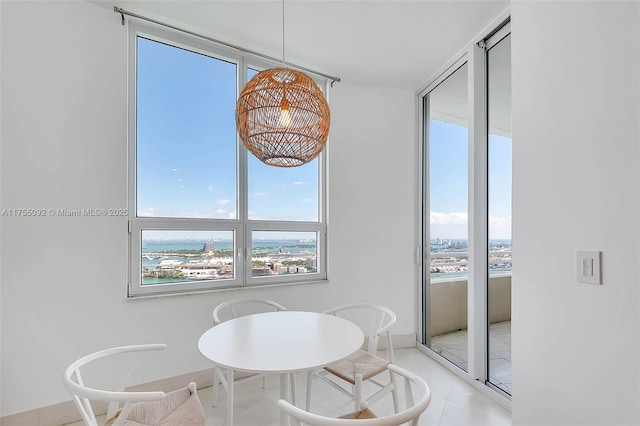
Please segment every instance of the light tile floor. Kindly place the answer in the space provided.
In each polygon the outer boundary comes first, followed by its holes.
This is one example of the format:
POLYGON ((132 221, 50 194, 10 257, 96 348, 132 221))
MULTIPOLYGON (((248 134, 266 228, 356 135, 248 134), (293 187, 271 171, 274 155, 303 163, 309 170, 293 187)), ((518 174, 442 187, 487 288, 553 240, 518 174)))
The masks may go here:
MULTIPOLYGON (((432 394, 432 401, 420 419, 419 425, 460 426, 511 426, 511 418, 510 413, 417 349, 398 349, 396 353, 396 363, 417 373, 428 381, 432 394)), ((239 426, 258 426, 277 425, 279 421, 279 412, 275 406, 279 396, 279 381, 277 377, 269 377, 266 390, 261 388, 261 381, 248 381, 239 383, 235 388, 234 425, 239 426)), ((315 380, 312 389, 312 411, 323 415, 336 416, 352 411, 352 402, 322 381, 315 380)), ((212 388, 199 389, 198 394, 203 404, 208 426, 220 426, 226 424, 226 394, 221 390, 218 406, 212 408, 212 388)), ((386 396, 371 406, 372 410, 378 415, 390 414, 393 410, 390 396, 386 396)), ((298 374, 297 379, 297 405, 304 406, 306 387, 306 374, 298 374)), ((83 423, 73 423, 72 426, 81 426, 83 423)))
MULTIPOLYGON (((512 393, 511 364, 511 322, 508 321, 490 324, 489 337, 490 359, 489 374, 491 383, 510 394, 512 393)), ((431 347, 433 350, 464 370, 468 371, 467 357, 468 353, 468 349, 467 330, 460 330, 455 332, 432 337, 431 342, 431 347)))

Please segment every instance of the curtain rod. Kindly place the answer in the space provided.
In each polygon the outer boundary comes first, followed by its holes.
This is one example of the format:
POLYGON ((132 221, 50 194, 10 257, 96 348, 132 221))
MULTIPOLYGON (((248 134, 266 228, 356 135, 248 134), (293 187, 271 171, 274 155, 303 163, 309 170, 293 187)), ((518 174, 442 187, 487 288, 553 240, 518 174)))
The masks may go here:
POLYGON ((125 15, 143 20, 159 25, 200 38, 204 39, 211 42, 231 48, 265 59, 304 71, 324 77, 331 80, 331 85, 332 87, 334 82, 341 82, 341 78, 329 75, 300 66, 286 62, 270 56, 244 48, 219 40, 181 28, 147 17, 123 9, 116 6, 114 6, 114 12, 122 15, 122 25, 126 24, 124 16, 125 15))

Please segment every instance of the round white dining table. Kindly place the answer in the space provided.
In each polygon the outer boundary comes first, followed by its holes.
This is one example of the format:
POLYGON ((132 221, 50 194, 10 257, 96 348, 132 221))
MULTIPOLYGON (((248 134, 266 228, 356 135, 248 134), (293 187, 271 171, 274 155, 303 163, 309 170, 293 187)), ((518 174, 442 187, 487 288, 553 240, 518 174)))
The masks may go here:
MULTIPOLYGON (((199 338, 198 347, 201 353, 215 364, 227 369, 228 403, 227 408, 228 424, 233 425, 233 372, 237 371, 262 374, 280 374, 280 397, 288 400, 288 374, 321 368, 350 356, 363 346, 364 335, 361 329, 352 322, 336 316, 313 312, 291 311, 280 311, 248 315, 228 320, 209 329, 199 338)), ((280 412, 280 423, 285 425, 289 422, 284 414, 280 412)))

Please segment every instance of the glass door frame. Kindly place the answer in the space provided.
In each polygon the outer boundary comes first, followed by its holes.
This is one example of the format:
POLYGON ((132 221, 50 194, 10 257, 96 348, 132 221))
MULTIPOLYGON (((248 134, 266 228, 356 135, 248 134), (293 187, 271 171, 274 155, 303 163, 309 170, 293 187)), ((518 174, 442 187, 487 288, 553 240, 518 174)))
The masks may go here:
MULTIPOLYGON (((424 221, 424 212, 430 212, 430 185, 428 181, 429 170, 428 167, 430 159, 428 149, 424 149, 424 146, 428 146, 430 128, 429 123, 430 119, 427 95, 430 93, 462 67, 468 63, 466 52, 465 52, 425 89, 418 98, 419 108, 419 115, 422 119, 420 125, 421 144, 420 148, 422 163, 419 168, 420 172, 420 188, 422 210, 420 211, 421 231, 421 242, 418 248, 419 266, 423 263, 426 265, 431 265, 431 254, 429 249, 424 248, 429 247, 430 235, 429 223, 424 221)), ((427 330, 427 314, 422 310, 422 306, 428 306, 429 296, 429 288, 422 290, 420 299, 423 304, 418 311, 422 313, 418 336, 425 344, 429 345, 430 337, 427 330)), ((430 282, 430 267, 421 268, 421 282, 430 282)))
POLYGON ((488 307, 488 107, 487 80, 487 50, 511 33, 508 9, 480 36, 455 56, 418 92, 416 97, 418 125, 418 220, 419 238, 417 250, 418 265, 417 348, 477 388, 509 411, 511 407, 511 397, 489 382, 488 371, 489 360, 488 345, 489 332, 488 307), (466 62, 468 70, 468 133, 469 137, 468 206, 468 373, 457 367, 427 347, 429 338, 427 328, 429 289, 425 284, 430 282, 430 199, 428 178, 429 174, 429 125, 425 97, 452 74, 466 62))
POLYGON ((501 42, 511 34, 511 29, 510 22, 507 22, 494 33, 489 36, 484 43, 483 50, 484 50, 485 90, 486 101, 485 104, 485 119, 483 122, 485 126, 485 153, 486 159, 485 164, 486 171, 485 176, 486 182, 485 186, 486 204, 485 212, 487 216, 485 219, 486 227, 486 231, 485 258, 484 265, 487 270, 484 288, 485 330, 486 335, 485 340, 484 354, 486 352, 484 383, 492 389, 508 398, 512 397, 508 393, 490 381, 490 357, 491 353, 490 342, 490 320, 489 316, 490 300, 488 293, 489 289, 489 271, 487 266, 489 255, 489 226, 488 221, 489 201, 489 183, 488 179, 489 171, 489 161, 488 157, 489 151, 489 110, 488 105, 490 93, 488 93, 489 83, 487 72, 488 68, 487 59, 490 50, 501 42))

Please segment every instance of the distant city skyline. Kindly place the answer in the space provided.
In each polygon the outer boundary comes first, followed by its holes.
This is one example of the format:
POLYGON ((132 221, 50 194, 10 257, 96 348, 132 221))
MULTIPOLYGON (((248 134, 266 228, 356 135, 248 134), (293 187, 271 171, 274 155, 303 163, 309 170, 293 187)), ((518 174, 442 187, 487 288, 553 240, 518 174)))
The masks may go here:
MULTIPOLYGON (((162 241, 214 241, 218 240, 229 241, 233 241, 233 231, 202 231, 180 230, 143 230, 143 241, 162 241)), ((257 241, 260 240, 317 240, 316 232, 261 231, 254 231, 252 239, 257 241)))

